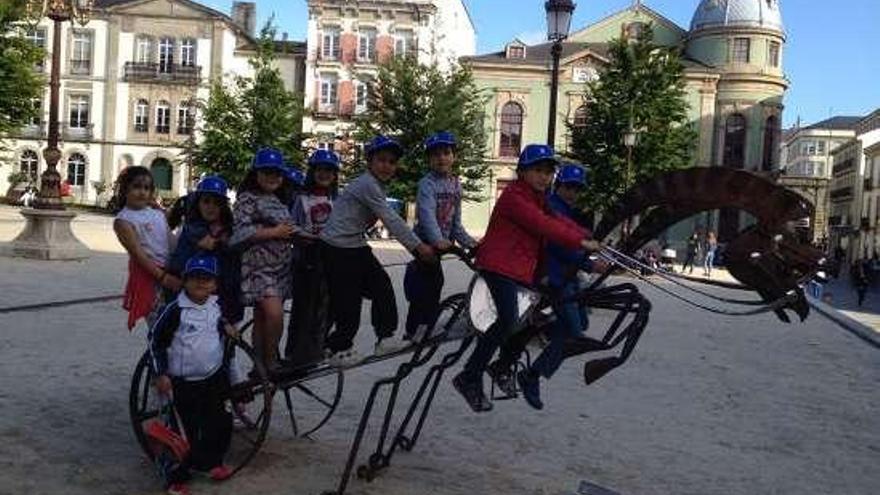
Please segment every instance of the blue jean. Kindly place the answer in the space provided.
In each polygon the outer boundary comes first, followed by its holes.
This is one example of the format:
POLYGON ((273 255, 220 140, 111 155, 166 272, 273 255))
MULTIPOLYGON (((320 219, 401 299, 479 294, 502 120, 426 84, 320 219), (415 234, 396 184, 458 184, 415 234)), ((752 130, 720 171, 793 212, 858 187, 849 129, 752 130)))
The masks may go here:
POLYGON ((517 321, 517 302, 518 284, 509 278, 489 272, 481 272, 483 277, 489 289, 496 306, 498 318, 485 333, 479 336, 476 347, 464 367, 462 378, 468 381, 474 382, 480 380, 494 354, 505 340, 509 337, 513 330, 517 321))
POLYGON ((711 271, 714 267, 714 260, 716 252, 716 248, 712 248, 708 250, 704 263, 704 268, 707 272, 711 273, 711 271))
MULTIPOLYGON (((588 319, 583 307, 577 301, 563 302, 552 305, 556 318, 549 335, 550 343, 532 364, 531 370, 546 378, 550 378, 562 364, 564 357, 563 351, 565 342, 568 338, 581 336, 588 325, 588 319)), ((574 283, 569 283, 562 288, 558 295, 561 300, 578 294, 578 285, 574 283)))

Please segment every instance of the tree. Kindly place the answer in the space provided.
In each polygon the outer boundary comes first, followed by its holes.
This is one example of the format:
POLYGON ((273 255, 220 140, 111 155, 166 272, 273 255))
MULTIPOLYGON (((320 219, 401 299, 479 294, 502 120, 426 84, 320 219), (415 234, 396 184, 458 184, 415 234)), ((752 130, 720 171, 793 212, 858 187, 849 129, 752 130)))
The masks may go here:
POLYGON ((610 44, 610 62, 597 80, 587 83, 586 120, 579 125, 569 124, 572 137, 572 157, 590 167, 590 186, 584 197, 587 207, 600 212, 614 204, 628 188, 661 172, 692 166, 697 133, 688 121, 688 107, 679 48, 661 47, 654 44, 652 27, 647 27, 635 40, 617 39, 610 44), (630 127, 637 132, 637 141, 632 150, 632 166, 628 167, 628 153, 623 137, 630 127))
MULTIPOLYGON (((456 172, 461 178, 465 199, 478 200, 482 182, 488 174, 488 165, 485 161, 486 145, 484 126, 484 110, 485 98, 475 85, 471 71, 465 67, 457 66, 446 72, 441 71, 436 64, 430 65, 419 64, 414 57, 395 57, 380 67, 376 80, 370 83, 367 111, 357 117, 354 136, 357 141, 365 142, 380 133, 392 136, 399 141, 405 152, 394 181, 389 187, 389 195, 405 201, 415 201, 417 184, 428 168, 428 160, 422 145, 425 138, 437 131, 445 130, 453 133, 457 139, 456 172)), ((362 168, 363 162, 355 165, 362 168)))
POLYGON ((45 55, 44 51, 25 38, 26 26, 20 23, 24 17, 24 2, 20 0, 0 2, 0 150, 2 150, 2 140, 21 128, 37 115, 37 108, 33 101, 41 97, 45 86, 42 76, 34 69, 45 55))
POLYGON ((270 22, 263 27, 256 48, 256 53, 248 60, 253 72, 252 76, 234 76, 232 83, 219 77, 212 82, 208 99, 199 103, 202 119, 198 131, 189 141, 184 152, 184 161, 189 163, 196 174, 207 173, 220 175, 234 185, 240 184, 247 173, 256 150, 265 146, 272 146, 280 149, 291 163, 302 162, 302 96, 285 88, 280 72, 275 64, 275 29, 270 22))

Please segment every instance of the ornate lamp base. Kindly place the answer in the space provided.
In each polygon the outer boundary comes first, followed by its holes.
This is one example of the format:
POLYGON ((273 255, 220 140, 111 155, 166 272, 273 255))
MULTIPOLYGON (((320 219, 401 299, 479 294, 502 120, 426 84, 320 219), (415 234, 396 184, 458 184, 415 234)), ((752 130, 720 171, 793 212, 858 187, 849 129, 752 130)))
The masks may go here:
POLYGON ((71 229, 71 222, 77 213, 63 210, 29 209, 22 209, 21 213, 27 221, 24 231, 15 238, 4 250, 3 254, 9 256, 48 260, 80 260, 90 257, 90 250, 80 241, 76 238, 71 229))

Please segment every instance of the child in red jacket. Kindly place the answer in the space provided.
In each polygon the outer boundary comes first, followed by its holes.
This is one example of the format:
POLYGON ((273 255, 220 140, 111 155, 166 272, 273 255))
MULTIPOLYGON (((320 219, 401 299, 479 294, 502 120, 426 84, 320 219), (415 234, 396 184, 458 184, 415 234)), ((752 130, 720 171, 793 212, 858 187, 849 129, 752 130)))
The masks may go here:
POLYGON ((553 214, 546 203, 546 192, 553 179, 558 162, 551 147, 544 145, 528 145, 521 154, 517 170, 518 179, 506 188, 494 208, 486 234, 479 247, 476 262, 477 268, 486 282, 497 308, 498 319, 479 339, 475 348, 464 368, 453 380, 454 385, 475 412, 485 412, 493 409, 484 392, 482 376, 495 352, 511 333, 517 320, 517 292, 519 286, 533 286, 537 278, 536 273, 546 243, 551 242, 570 249, 598 250, 601 246, 590 238, 592 234, 569 219, 553 214))

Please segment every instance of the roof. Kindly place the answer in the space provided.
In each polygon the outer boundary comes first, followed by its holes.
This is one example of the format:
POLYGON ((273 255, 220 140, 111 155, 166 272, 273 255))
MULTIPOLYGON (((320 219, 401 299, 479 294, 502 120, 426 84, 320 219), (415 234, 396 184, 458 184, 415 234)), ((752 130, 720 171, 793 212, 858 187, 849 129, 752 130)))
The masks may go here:
POLYGON ((655 10, 640 2, 632 6, 620 10, 610 14, 605 17, 572 32, 569 37, 574 37, 583 32, 587 31, 613 19, 629 11, 639 11, 650 17, 653 17, 671 28, 681 32, 683 34, 688 32, 674 21, 655 10))
MULTIPOLYGON (((173 0, 182 4, 188 5, 194 8, 202 11, 212 16, 220 18, 226 22, 241 35, 247 39, 252 41, 252 37, 228 15, 222 12, 193 0, 173 0)), ((95 0, 94 8, 110 8, 130 3, 142 2, 145 0, 95 0)))
MULTIPOLYGON (((287 40, 274 40, 274 51, 276 55, 290 54, 306 56, 307 51, 307 43, 303 41, 287 40)), ((258 40, 249 40, 236 48, 236 50, 251 51, 256 51, 258 40)))
POLYGON ((854 130, 856 126, 863 118, 862 116, 835 116, 830 118, 808 126, 803 129, 854 130))
MULTIPOLYGON (((513 65, 524 65, 545 66, 552 58, 551 53, 552 43, 545 43, 536 45, 527 46, 525 52, 525 58, 507 58, 506 54, 506 50, 499 51, 487 54, 467 57, 462 57, 462 61, 481 63, 495 63, 513 65)), ((584 50, 588 50, 602 57, 607 57, 608 53, 608 44, 600 43, 564 42, 561 59, 564 59, 584 50)))
POLYGON ((779 0, 701 0, 692 19, 690 30, 694 31, 707 28, 737 26, 752 27, 760 27, 784 31, 779 0))

